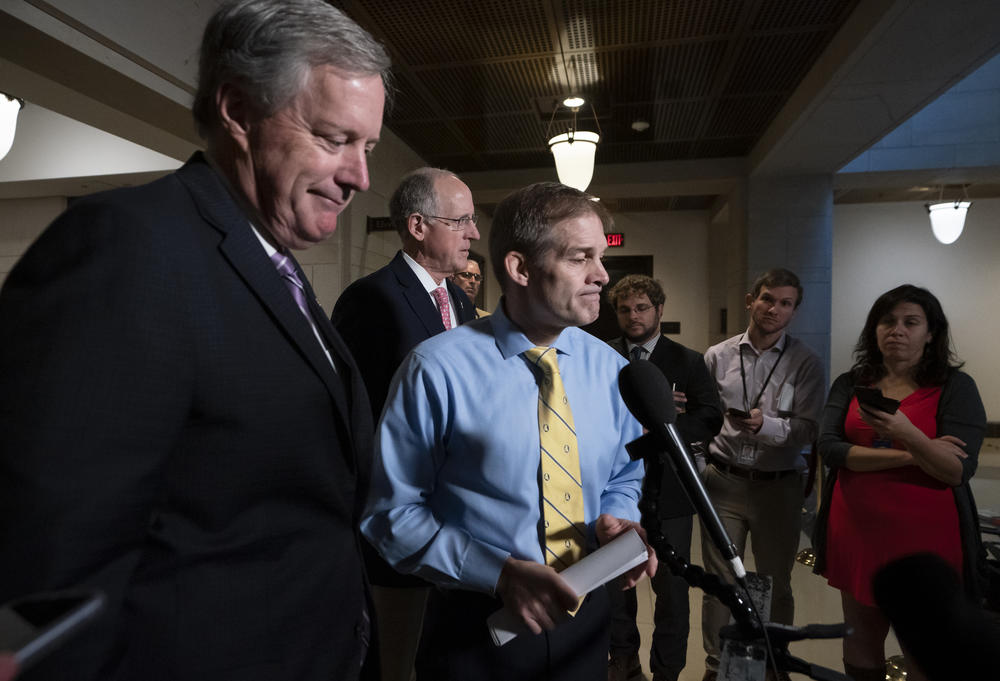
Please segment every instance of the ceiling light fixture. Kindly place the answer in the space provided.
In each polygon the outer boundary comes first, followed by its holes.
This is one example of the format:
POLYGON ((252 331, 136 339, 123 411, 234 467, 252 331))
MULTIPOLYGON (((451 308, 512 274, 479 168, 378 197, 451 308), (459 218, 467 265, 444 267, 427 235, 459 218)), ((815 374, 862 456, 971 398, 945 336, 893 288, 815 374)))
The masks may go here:
POLYGON ((24 102, 19 98, 0 92, 0 161, 6 156, 12 146, 15 134, 18 113, 23 108, 24 102))
POLYGON ((568 132, 550 137, 553 122, 560 105, 556 102, 546 133, 547 143, 554 157, 559 181, 563 184, 585 192, 593 177, 597 143, 600 139, 600 128, 592 103, 590 106, 597 132, 579 130, 577 124, 577 115, 581 106, 586 103, 582 97, 567 97, 561 104, 572 111, 572 121, 568 132))
POLYGON ((967 185, 962 185, 965 200, 942 201, 944 187, 941 188, 938 202, 925 204, 931 224, 933 234, 938 241, 943 244, 950 244, 956 241, 962 233, 969 207, 972 205, 968 198, 966 189, 967 185))

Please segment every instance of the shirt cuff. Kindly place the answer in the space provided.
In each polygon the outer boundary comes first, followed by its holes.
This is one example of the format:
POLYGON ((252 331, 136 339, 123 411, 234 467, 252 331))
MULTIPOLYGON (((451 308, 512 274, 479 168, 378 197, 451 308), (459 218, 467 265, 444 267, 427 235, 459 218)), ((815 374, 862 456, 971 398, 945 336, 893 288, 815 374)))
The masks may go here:
POLYGON ((784 427, 784 420, 766 415, 762 415, 762 424, 760 429, 757 433, 758 438, 765 440, 774 445, 780 445, 784 443, 787 437, 784 427))
POLYGON ((488 544, 476 541, 471 541, 463 561, 459 581, 464 588, 490 594, 494 594, 504 563, 511 554, 488 544))

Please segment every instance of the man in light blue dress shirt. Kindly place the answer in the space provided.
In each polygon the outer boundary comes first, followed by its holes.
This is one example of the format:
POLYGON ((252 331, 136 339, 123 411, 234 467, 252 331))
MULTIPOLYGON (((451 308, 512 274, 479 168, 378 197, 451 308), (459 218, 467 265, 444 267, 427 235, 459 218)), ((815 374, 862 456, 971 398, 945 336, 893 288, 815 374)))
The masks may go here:
MULTIPOLYGON (((417 667, 417 679, 601 679, 605 676, 609 621, 606 591, 599 589, 586 598, 574 618, 565 614, 578 604, 574 593, 543 558, 537 371, 521 353, 535 346, 554 346, 576 429, 590 549, 637 525, 643 464, 631 461, 623 447, 642 431, 619 397, 616 374, 627 361, 602 342, 576 328, 598 317, 601 289, 609 279, 601 263, 611 218, 584 193, 555 183, 539 183, 513 193, 497 206, 490 236, 490 258, 504 294, 495 314, 431 338, 416 347, 395 375, 377 435, 377 462, 363 532, 388 562, 401 571, 417 574, 439 586, 431 600, 417 667), (521 636, 502 647, 493 646, 484 620, 504 604, 536 634, 521 636)), ((655 570, 654 558, 628 573, 628 584, 655 570)))

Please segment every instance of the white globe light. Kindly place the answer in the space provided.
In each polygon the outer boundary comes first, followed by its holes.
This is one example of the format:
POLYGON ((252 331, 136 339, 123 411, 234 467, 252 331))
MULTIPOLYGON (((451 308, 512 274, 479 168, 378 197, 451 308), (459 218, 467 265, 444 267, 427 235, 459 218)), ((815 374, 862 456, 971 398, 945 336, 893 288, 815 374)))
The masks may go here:
POLYGON ((0 159, 3 159, 9 151, 13 143, 16 127, 17 117, 22 105, 20 100, 10 97, 4 93, 0 93, 0 159))
POLYGON ((579 131, 574 133, 571 139, 568 133, 560 134, 550 139, 548 143, 555 159, 557 174, 560 182, 565 185, 585 192, 593 177, 596 149, 596 145, 600 138, 597 133, 586 131, 579 131))
POLYGON ((950 244, 956 241, 962 233, 968 209, 972 203, 967 201, 951 201, 934 204, 928 204, 927 208, 934 236, 941 244, 950 244))

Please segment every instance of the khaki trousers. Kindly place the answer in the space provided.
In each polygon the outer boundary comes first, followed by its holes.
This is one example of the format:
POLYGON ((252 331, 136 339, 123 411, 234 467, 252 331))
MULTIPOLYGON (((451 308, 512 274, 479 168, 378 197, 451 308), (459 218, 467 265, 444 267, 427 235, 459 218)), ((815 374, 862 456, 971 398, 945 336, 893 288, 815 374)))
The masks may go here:
MULTIPOLYGON (((799 543, 803 497, 803 485, 800 475, 792 473, 775 480, 750 480, 720 471, 709 463, 702 476, 709 496, 740 557, 744 557, 748 533, 752 536, 752 546, 757 574, 771 576, 773 583, 770 621, 792 625, 794 613, 794 601, 791 589, 791 573, 799 543)), ((715 598, 705 594, 703 598, 702 625, 707 669, 717 669, 720 655, 719 630, 729 622, 730 614, 728 608, 715 598)), ((718 575, 731 583, 733 579, 729 566, 712 543, 708 534, 702 525, 702 555, 706 571, 718 575)))

